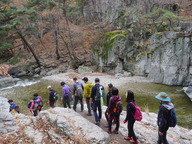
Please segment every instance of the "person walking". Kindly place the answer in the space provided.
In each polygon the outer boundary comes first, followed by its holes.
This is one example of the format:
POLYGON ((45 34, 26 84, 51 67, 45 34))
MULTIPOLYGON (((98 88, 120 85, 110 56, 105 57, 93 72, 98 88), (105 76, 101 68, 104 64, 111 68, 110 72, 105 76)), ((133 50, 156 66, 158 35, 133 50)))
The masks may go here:
POLYGON ((135 102, 134 97, 134 93, 130 90, 128 90, 126 94, 127 110, 126 110, 127 112, 125 120, 123 121, 124 123, 128 122, 128 136, 127 136, 123 139, 130 140, 131 143, 137 143, 137 139, 133 129, 135 121, 134 116, 133 118, 133 114, 135 111, 135 105, 134 107, 135 102))
POLYGON ((84 109, 83 100, 83 90, 84 88, 82 83, 80 82, 78 82, 77 78, 73 78, 74 83, 73 88, 74 103, 73 107, 74 111, 76 111, 76 107, 79 99, 81 105, 81 109, 82 113, 84 109))
POLYGON ((95 78, 95 86, 92 87, 91 97, 90 102, 91 104, 93 101, 93 111, 95 119, 95 123, 96 125, 100 125, 100 120, 102 117, 101 102, 101 97, 105 96, 104 95, 104 88, 101 84, 100 86, 100 80, 99 78, 95 78), (97 111, 98 109, 99 114, 98 116, 97 111))
POLYGON ((51 88, 53 87, 49 86, 47 88, 49 91, 49 102, 46 103, 49 104, 51 108, 54 108, 55 107, 55 103, 56 101, 55 97, 57 94, 55 90, 51 88))
POLYGON ((83 80, 85 84, 84 85, 83 98, 87 99, 86 100, 86 102, 88 110, 88 114, 86 115, 90 116, 92 115, 91 112, 91 106, 90 101, 92 86, 93 88, 94 84, 88 82, 88 78, 86 77, 85 77, 81 80, 83 80))
POLYGON ((105 112, 105 116, 107 121, 107 125, 104 127, 108 127, 108 120, 109 122, 108 117, 108 109, 109 101, 112 96, 112 90, 113 86, 110 82, 110 84, 108 84, 108 89, 107 87, 108 91, 107 95, 106 98, 107 96, 106 104, 107 108, 105 112))
POLYGON ((62 95, 61 99, 63 103, 64 108, 67 108, 67 104, 69 108, 71 108, 70 103, 70 94, 71 90, 69 86, 64 83, 66 82, 61 82, 60 84, 62 87, 62 91, 63 95, 62 95))
POLYGON ((108 114, 108 119, 109 117, 108 126, 108 131, 106 132, 111 133, 112 133, 111 129, 112 125, 112 120, 115 118, 116 127, 114 131, 112 131, 116 134, 118 134, 119 127, 120 123, 119 120, 120 114, 122 111, 122 100, 120 96, 119 95, 119 90, 117 88, 113 87, 112 90, 112 96, 109 101, 108 110, 107 108, 108 114))
POLYGON ((169 128, 169 119, 171 115, 170 114, 171 111, 174 107, 173 103, 171 103, 171 99, 169 98, 167 93, 163 92, 160 92, 159 94, 154 97, 160 101, 160 105, 158 115, 157 121, 158 127, 158 144, 168 144, 167 137, 166 139, 167 132, 169 128))
POLYGON ((33 115, 35 116, 39 115, 38 114, 41 110, 43 106, 43 102, 42 97, 37 94, 39 93, 34 93, 33 97, 34 95, 34 97, 32 101, 31 100, 30 108, 29 108, 31 113, 35 114, 33 115))
POLYGON ((14 112, 20 113, 19 106, 18 105, 14 103, 12 99, 10 99, 11 100, 8 100, 9 105, 10 104, 9 112, 15 113, 14 112))

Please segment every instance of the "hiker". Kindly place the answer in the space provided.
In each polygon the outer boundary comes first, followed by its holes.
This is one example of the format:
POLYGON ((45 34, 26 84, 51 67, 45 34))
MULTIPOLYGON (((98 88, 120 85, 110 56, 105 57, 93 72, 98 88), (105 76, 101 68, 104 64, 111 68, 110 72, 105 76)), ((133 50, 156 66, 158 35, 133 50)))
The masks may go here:
POLYGON ((91 112, 91 106, 90 101, 92 86, 93 88, 94 84, 88 82, 88 78, 86 77, 85 76, 82 80, 84 81, 85 85, 84 84, 84 89, 83 96, 86 100, 88 110, 88 114, 86 115, 91 116, 92 115, 91 112))
POLYGON ((51 108, 54 108, 55 106, 55 104, 58 98, 56 95, 57 95, 56 91, 54 89, 53 90, 51 86, 49 86, 46 88, 50 91, 49 96, 49 102, 46 103, 49 104, 51 108), (57 98, 56 99, 56 97, 57 97, 57 98))
POLYGON ((95 78, 95 86, 92 87, 91 97, 90 102, 91 104, 93 101, 93 111, 95 119, 95 123, 96 125, 100 125, 100 120, 102 117, 101 102, 101 97, 105 96, 104 95, 104 88, 101 84, 100 86, 100 80, 99 78, 95 78), (99 114, 98 116, 97 111, 98 109, 99 114))
POLYGON ((42 97, 37 94, 39 93, 34 93, 33 97, 34 95, 34 97, 32 101, 29 102, 32 102, 28 105, 30 105, 30 109, 29 107, 31 113, 35 114, 33 115, 35 116, 39 115, 38 114, 41 110, 43 106, 43 102, 42 97))
POLYGON ((125 120, 123 121, 124 123, 128 122, 128 136, 124 137, 125 140, 130 140, 130 142, 135 143, 137 143, 137 139, 134 132, 133 127, 134 127, 135 119, 134 120, 133 114, 135 111, 135 106, 131 103, 134 103, 135 105, 134 94, 131 90, 128 90, 126 94, 127 110, 127 112, 125 120))
POLYGON ((168 144, 168 142, 166 138, 167 133, 167 129, 168 130, 170 126, 169 125, 169 119, 171 115, 170 116, 170 112, 174 107, 174 106, 171 102, 171 100, 165 92, 161 92, 156 96, 154 97, 160 101, 160 105, 158 115, 157 121, 158 129, 158 144, 168 144))
POLYGON ((108 131, 106 132, 111 133, 112 133, 111 129, 112 125, 112 121, 115 117, 116 121, 116 127, 114 131, 113 132, 113 133, 118 134, 119 127, 120 123, 119 120, 120 114, 122 111, 122 100, 120 96, 119 95, 119 90, 117 88, 113 87, 112 90, 112 96, 109 101, 108 110, 107 108, 108 118, 108 131))
POLYGON ((62 95, 61 99, 63 103, 64 108, 67 108, 67 104, 69 108, 71 108, 70 103, 71 99, 70 101, 70 94, 71 90, 69 86, 64 83, 66 82, 61 82, 60 84, 62 87, 62 91, 63 95, 62 95))
MULTIPOLYGON (((106 98, 107 96, 106 106, 108 107, 110 98, 112 97, 112 90, 113 86, 110 82, 110 84, 108 84, 108 92, 106 98)), ((108 108, 107 108, 105 112, 105 116, 107 121, 107 125, 104 127, 108 127, 108 108)))
POLYGON ((81 109, 82 113, 84 109, 83 100, 83 90, 84 88, 82 83, 80 82, 78 82, 77 78, 73 78, 74 83, 73 88, 74 103, 73 107, 74 111, 76 111, 76 107, 79 99, 81 105, 81 109))
POLYGON ((20 113, 19 109, 19 105, 18 107, 15 103, 14 104, 12 99, 11 98, 10 100, 8 100, 9 105, 10 103, 10 107, 9 112, 15 112, 20 113))

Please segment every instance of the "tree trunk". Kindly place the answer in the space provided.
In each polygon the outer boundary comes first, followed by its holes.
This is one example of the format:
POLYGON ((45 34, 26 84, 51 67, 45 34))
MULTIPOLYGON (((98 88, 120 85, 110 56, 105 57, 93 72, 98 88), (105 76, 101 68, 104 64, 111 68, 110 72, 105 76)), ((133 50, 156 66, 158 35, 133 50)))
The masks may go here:
POLYGON ((60 59, 59 49, 58 38, 58 29, 59 29, 57 25, 55 32, 55 37, 56 49, 55 54, 56 52, 57 59, 60 59))
POLYGON ((16 29, 18 34, 23 41, 29 49, 30 51, 33 55, 39 67, 41 66, 40 61, 36 55, 33 49, 30 45, 25 38, 21 33, 22 32, 18 32, 20 31, 15 27, 15 29, 16 29))

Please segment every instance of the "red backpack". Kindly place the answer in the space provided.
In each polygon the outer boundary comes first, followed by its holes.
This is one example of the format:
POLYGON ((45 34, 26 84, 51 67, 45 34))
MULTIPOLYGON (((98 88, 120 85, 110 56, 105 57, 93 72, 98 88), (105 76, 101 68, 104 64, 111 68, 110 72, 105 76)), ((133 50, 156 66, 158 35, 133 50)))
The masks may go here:
POLYGON ((140 107, 133 103, 134 102, 129 102, 133 105, 134 105, 135 109, 135 111, 136 112, 132 113, 135 120, 140 121, 142 120, 142 113, 140 107))

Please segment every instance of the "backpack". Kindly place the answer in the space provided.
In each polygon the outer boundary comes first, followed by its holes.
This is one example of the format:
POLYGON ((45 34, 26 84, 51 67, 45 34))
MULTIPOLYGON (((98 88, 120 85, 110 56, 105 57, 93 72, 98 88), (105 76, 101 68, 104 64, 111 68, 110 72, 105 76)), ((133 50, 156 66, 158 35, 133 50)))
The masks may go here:
POLYGON ((30 100, 28 103, 27 108, 30 108, 33 101, 34 100, 30 100))
POLYGON ((134 114, 133 112, 132 114, 135 120, 140 121, 142 120, 142 113, 140 107, 135 104, 132 102, 130 102, 133 106, 134 104, 135 110, 134 114))
POLYGON ((76 91, 75 92, 76 96, 81 97, 83 96, 83 92, 82 85, 80 84, 76 84, 76 91))
POLYGON ((43 106, 43 102, 41 97, 39 95, 36 100, 35 98, 34 100, 33 100, 35 105, 34 106, 33 110, 34 109, 41 109, 43 106))
POLYGON ((100 101, 101 97, 103 97, 103 87, 100 85, 96 87, 96 90, 95 101, 100 101))
POLYGON ((59 96, 60 95, 55 92, 53 97, 54 101, 57 101, 59 97, 59 96))
POLYGON ((177 123, 176 113, 175 112, 174 108, 170 110, 170 116, 168 120, 168 123, 169 127, 175 127, 177 123))
POLYGON ((123 101, 117 101, 115 104, 115 109, 114 107, 113 112, 117 113, 121 113, 123 109, 122 102, 123 101))

